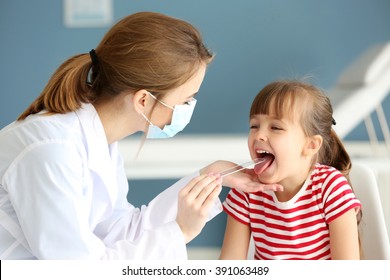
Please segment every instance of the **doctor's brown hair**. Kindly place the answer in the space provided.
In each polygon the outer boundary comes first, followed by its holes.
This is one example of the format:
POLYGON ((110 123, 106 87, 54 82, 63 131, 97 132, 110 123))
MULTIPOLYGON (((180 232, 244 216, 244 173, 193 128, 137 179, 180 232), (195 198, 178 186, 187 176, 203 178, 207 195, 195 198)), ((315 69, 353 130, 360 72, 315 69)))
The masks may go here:
MULTIPOLYGON (((323 91, 311 84, 296 80, 279 80, 271 83, 265 86, 256 96, 251 106, 250 113, 250 118, 255 115, 260 114, 273 115, 278 118, 286 117, 290 119, 299 121, 306 136, 321 135, 323 142, 317 156, 313 158, 312 165, 316 162, 335 167, 344 175, 352 187, 349 177, 350 170, 352 166, 351 160, 341 140, 331 126, 337 123, 333 118, 333 111, 330 100, 323 91)), ((357 223, 360 223, 362 216, 361 209, 357 214, 357 223)), ((363 256, 361 241, 359 236, 360 255, 363 256)))
POLYGON ((98 46, 91 54, 87 53, 73 56, 64 62, 55 72, 38 98, 19 116, 18 120, 23 120, 29 115, 45 110, 49 113, 66 113, 79 109, 83 103, 92 103, 111 99, 123 92, 130 90, 135 92, 141 89, 145 89, 151 92, 162 94, 183 84, 191 78, 203 64, 208 64, 212 61, 213 56, 203 43, 201 35, 195 27, 185 21, 157 13, 149 12, 141 12, 127 16, 114 25, 106 34, 98 46))

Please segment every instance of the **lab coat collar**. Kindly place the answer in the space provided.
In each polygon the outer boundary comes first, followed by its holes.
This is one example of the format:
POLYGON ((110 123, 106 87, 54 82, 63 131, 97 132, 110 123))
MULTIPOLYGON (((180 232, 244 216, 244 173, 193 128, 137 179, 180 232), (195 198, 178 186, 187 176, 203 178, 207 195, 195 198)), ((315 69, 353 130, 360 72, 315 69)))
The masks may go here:
POLYGON ((110 145, 108 144, 103 125, 95 108, 92 104, 83 104, 81 108, 75 112, 78 117, 85 136, 85 143, 88 161, 88 167, 95 172, 105 185, 111 201, 111 207, 115 204, 117 196, 117 183, 116 168, 117 146, 116 142, 110 145))

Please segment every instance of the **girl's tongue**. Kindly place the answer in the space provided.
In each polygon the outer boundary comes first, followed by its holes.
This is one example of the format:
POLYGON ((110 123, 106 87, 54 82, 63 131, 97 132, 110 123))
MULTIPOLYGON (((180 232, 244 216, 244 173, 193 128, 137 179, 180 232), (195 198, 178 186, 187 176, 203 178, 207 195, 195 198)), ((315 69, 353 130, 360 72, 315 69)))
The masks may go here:
POLYGON ((261 158, 265 160, 263 162, 258 164, 254 166, 254 172, 258 175, 260 174, 271 165, 274 159, 274 156, 271 154, 263 154, 265 155, 261 158))

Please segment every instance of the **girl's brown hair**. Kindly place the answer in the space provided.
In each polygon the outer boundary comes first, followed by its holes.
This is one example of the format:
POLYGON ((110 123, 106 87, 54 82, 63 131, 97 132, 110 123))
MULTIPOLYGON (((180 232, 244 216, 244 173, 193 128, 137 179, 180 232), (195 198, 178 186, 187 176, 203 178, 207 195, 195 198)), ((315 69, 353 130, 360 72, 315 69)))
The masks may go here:
POLYGON ((127 90, 136 91, 142 89, 146 89, 151 92, 162 94, 183 84, 194 75, 202 64, 208 64, 212 61, 213 56, 203 43, 201 35, 195 27, 185 21, 157 13, 149 12, 141 12, 124 17, 110 29, 92 54, 86 53, 73 56, 63 63, 55 72, 38 98, 19 116, 18 120, 23 120, 29 115, 45 110, 51 113, 66 113, 79 109, 82 103, 92 103, 112 98, 127 90), (93 64, 91 57, 95 59, 93 64))

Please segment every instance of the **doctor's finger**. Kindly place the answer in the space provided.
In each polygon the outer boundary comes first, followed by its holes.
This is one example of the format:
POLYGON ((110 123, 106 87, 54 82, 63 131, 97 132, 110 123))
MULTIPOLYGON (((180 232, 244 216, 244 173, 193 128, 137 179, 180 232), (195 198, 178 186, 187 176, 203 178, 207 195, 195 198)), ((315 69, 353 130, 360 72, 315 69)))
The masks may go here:
POLYGON ((192 178, 188 184, 180 190, 180 194, 183 196, 187 195, 193 188, 196 185, 202 180, 208 176, 206 175, 202 175, 192 178))
POLYGON ((203 188, 194 199, 194 204, 198 205, 198 207, 202 207, 203 203, 204 205, 210 197, 212 198, 216 190, 223 187, 222 186, 221 181, 217 180, 215 180, 203 187, 203 188))
POLYGON ((187 205, 192 205, 202 189, 209 184, 209 183, 213 181, 205 175, 201 175, 192 179, 179 193, 179 197, 180 201, 181 201, 187 205))
POLYGON ((203 210, 207 212, 210 207, 218 197, 222 190, 222 185, 218 184, 206 198, 206 199, 203 200, 201 207, 203 210))
POLYGON ((200 195, 205 199, 213 190, 217 185, 222 183, 221 179, 220 179, 219 175, 210 174, 201 180, 196 183, 190 190, 188 194, 188 198, 193 199, 197 199, 200 195))
POLYGON ((197 197, 193 200, 187 200, 187 204, 186 204, 193 213, 195 215, 194 218, 199 219, 206 219, 209 215, 210 208, 214 203, 220 193, 222 189, 222 185, 218 184, 212 183, 211 184, 204 188, 204 189, 198 197, 197 197))

